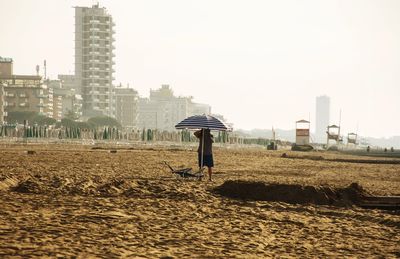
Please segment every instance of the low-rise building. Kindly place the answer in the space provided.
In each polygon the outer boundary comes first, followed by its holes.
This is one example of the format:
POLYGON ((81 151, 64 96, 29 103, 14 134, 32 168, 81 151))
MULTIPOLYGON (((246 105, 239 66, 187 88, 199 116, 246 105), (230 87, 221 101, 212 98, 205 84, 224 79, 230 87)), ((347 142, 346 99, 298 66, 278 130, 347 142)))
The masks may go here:
POLYGON ((44 115, 49 117, 53 117, 52 90, 48 88, 46 84, 43 84, 41 76, 35 75, 13 75, 13 63, 12 59, 0 58, 0 84, 3 88, 0 92, 3 105, 3 120, 8 123, 15 123, 8 120, 9 112, 22 112, 27 111, 36 112, 41 115, 44 115))
POLYGON ((62 88, 67 89, 74 89, 76 94, 80 94, 81 96, 81 91, 79 83, 76 78, 75 75, 59 74, 58 76, 58 80, 61 82, 62 86, 62 88))
POLYGON ((62 88, 62 81, 60 80, 47 80, 47 85, 49 89, 51 89, 52 94, 51 99, 49 102, 51 101, 52 102, 53 112, 53 118, 58 121, 60 121, 62 118, 62 103, 63 99, 62 96, 58 95, 57 94, 57 90, 61 88, 62 88))
POLYGON ((191 105, 191 109, 190 113, 193 115, 200 115, 207 114, 205 115, 211 114, 211 106, 207 104, 196 103, 192 103, 191 105))
POLYGON ((138 123, 138 128, 149 128, 170 131, 175 130, 175 125, 182 120, 192 115, 210 114, 211 110, 210 106, 206 104, 192 103, 192 97, 175 97, 172 90, 168 85, 162 85, 161 89, 154 90, 150 90, 150 98, 140 98, 138 108, 139 112, 138 123))
POLYGON ((13 74, 13 60, 10 58, 6 58, 0 57, 0 77, 3 78, 7 78, 12 76, 13 74))
POLYGON ((3 85, 0 84, 0 124, 3 124, 4 122, 5 113, 4 112, 4 105, 5 107, 4 100, 4 89, 3 85))
POLYGON ((115 118, 123 127, 133 128, 137 128, 138 118, 138 92, 131 88, 125 88, 115 87, 113 93, 113 106, 115 118))
MULTIPOLYGON (((74 117, 80 118, 82 115, 82 99, 81 95, 77 94, 75 89, 72 86, 68 80, 64 80, 58 79, 60 80, 50 80, 50 84, 53 89, 54 93, 53 101, 55 117, 56 120, 60 120, 65 117, 72 112, 76 116, 74 117)), ((59 78, 66 78, 59 75, 59 78)))
POLYGON ((7 120, 7 119, 10 112, 19 111, 31 111, 36 112, 42 115, 47 115, 45 110, 46 106, 46 97, 41 81, 41 76, 14 75, 10 78, 1 78, 0 76, 0 81, 3 85, 4 93, 4 110, 5 114, 4 118, 6 122, 11 123, 15 123, 7 120))
POLYGON ((51 87, 48 83, 48 81, 46 81, 43 85, 42 83, 43 93, 46 97, 44 100, 45 105, 44 110, 44 115, 50 118, 58 119, 57 118, 55 113, 54 115, 54 100, 53 96, 54 92, 53 87, 51 87))
MULTIPOLYGON (((13 59, 0 57, 0 78, 5 78, 10 77, 13 73, 13 64, 12 60, 13 59)), ((4 109, 6 104, 5 101, 5 94, 4 89, 5 83, 1 83, 0 86, 0 123, 3 124, 7 115, 7 114, 4 109)))

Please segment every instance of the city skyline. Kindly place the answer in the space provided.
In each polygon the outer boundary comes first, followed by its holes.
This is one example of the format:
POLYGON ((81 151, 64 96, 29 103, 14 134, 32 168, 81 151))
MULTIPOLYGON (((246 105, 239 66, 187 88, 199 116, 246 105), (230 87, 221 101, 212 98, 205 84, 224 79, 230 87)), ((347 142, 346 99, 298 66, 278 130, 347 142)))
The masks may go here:
MULTIPOLYGON (((178 95, 195 96, 195 101, 210 104, 214 112, 222 114, 238 128, 294 128, 294 122, 299 119, 311 119, 313 129, 315 114, 315 96, 328 95, 331 99, 331 124, 339 124, 339 111, 342 110, 342 125, 344 133, 356 131, 358 124, 360 135, 386 137, 400 134, 400 121, 395 121, 400 111, 400 105, 397 100, 400 95, 400 77, 397 72, 400 67, 400 52, 397 47, 400 43, 399 16, 400 4, 394 1, 364 1, 340 2, 332 4, 307 1, 301 4, 289 0, 289 8, 280 3, 255 1, 251 6, 243 2, 197 3, 191 1, 183 3, 172 1, 167 4, 155 1, 148 3, 113 1, 100 1, 100 5, 106 7, 116 21, 116 79, 115 84, 128 84, 143 96, 163 84, 170 84, 178 95), (280 17, 273 13, 277 10, 287 12, 280 17), (225 6, 229 6, 228 11, 223 12, 225 6)), ((0 43, 1 56, 16 60, 14 70, 16 74, 35 74, 35 67, 46 59, 48 64, 47 74, 54 78, 59 74, 73 74, 74 6, 92 6, 93 1, 2 1, 0 7, 4 10, 11 10, 0 18, 0 23, 11 25, 0 29, 5 40, 0 43), (32 39, 39 34, 39 40, 26 43, 12 39, 32 39)))

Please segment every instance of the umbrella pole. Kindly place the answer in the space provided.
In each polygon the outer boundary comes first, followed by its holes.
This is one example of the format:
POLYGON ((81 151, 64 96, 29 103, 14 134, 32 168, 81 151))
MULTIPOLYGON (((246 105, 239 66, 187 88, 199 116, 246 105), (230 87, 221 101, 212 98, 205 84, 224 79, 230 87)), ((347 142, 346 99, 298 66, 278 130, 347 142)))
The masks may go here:
POLYGON ((200 169, 204 168, 203 167, 203 162, 204 164, 203 158, 204 160, 203 156, 204 158, 204 132, 205 132, 203 128, 202 130, 202 141, 201 139, 202 143, 201 158, 201 167, 200 169))

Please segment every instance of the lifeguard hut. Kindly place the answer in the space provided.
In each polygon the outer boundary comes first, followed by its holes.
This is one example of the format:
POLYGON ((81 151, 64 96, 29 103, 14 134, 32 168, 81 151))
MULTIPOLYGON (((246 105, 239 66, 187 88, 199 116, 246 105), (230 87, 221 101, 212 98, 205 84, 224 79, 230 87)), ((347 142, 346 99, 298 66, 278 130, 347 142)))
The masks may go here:
POLYGON ((298 120, 300 121, 296 121, 296 145, 301 146, 310 145, 310 122, 306 120, 298 120))
POLYGON ((357 134, 355 133, 348 133, 347 139, 347 143, 350 144, 358 145, 357 144, 357 134))
POLYGON ((334 140, 336 143, 337 146, 341 140, 340 135, 340 126, 335 125, 331 125, 327 127, 327 149, 329 146, 330 140, 334 140))

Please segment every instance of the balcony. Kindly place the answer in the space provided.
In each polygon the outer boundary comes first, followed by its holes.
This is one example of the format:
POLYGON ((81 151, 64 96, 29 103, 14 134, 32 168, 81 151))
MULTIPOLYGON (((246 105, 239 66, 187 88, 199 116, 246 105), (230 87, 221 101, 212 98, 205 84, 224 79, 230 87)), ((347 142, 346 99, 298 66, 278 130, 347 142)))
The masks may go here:
POLYGON ((90 22, 88 23, 93 24, 98 24, 101 22, 98 20, 90 20, 90 22))
POLYGON ((8 97, 15 97, 15 94, 13 93, 6 93, 5 96, 8 97))
POLYGON ((47 106, 43 103, 39 103, 38 105, 37 103, 37 107, 45 107, 47 106))
POLYGON ((107 97, 109 96, 109 92, 107 91, 105 92, 101 92, 103 93, 98 92, 97 95, 102 96, 107 98, 105 98, 107 101, 108 98, 107 97))
MULTIPOLYGON (((99 43, 94 43, 90 42, 92 43, 86 44, 83 46, 84 49, 89 49, 95 47, 100 47, 99 43)), ((84 50, 86 51, 88 50, 84 50)))
POLYGON ((28 97, 26 93, 20 93, 19 96, 21 98, 27 98, 28 97))
POLYGON ((27 107, 30 105, 26 103, 20 103, 19 106, 22 107, 27 107))

